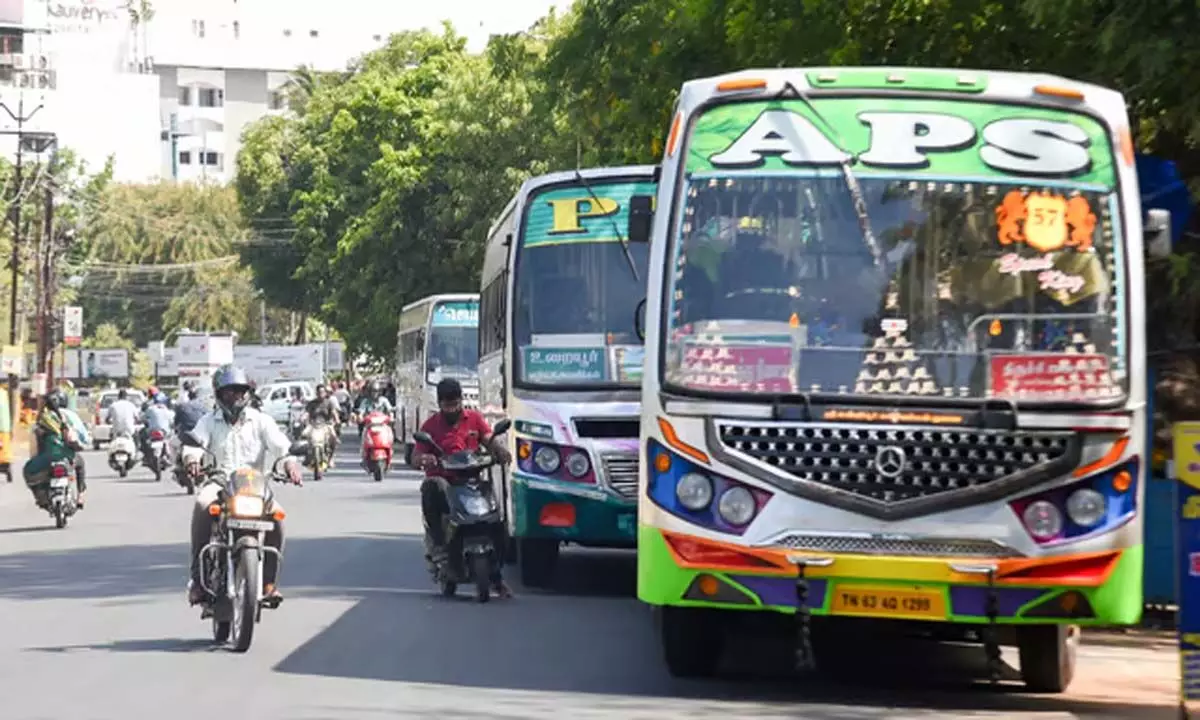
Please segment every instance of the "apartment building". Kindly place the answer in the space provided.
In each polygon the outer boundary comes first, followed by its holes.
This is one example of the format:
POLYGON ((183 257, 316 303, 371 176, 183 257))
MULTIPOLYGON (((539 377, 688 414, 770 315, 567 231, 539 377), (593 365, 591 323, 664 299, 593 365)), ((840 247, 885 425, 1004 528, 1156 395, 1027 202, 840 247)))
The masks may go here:
MULTIPOLYGON (((142 0, 0 0, 0 103, 13 111, 39 109, 23 130, 55 132, 61 145, 79 153, 94 170, 114 155, 116 180, 136 182, 168 177, 186 181, 226 182, 232 178, 243 129, 265 115, 286 112, 286 87, 296 67, 306 66, 321 70, 342 70, 350 60, 384 43, 391 32, 438 25, 447 18, 467 37, 470 50, 482 50, 491 32, 514 32, 527 27, 553 5, 566 6, 567 0, 512 0, 490 4, 459 0, 431 3, 415 0, 340 0, 336 4, 309 0, 149 0, 152 16, 134 21, 129 8, 140 9, 142 0)), ((0 154, 15 151, 15 123, 0 107, 0 154)))

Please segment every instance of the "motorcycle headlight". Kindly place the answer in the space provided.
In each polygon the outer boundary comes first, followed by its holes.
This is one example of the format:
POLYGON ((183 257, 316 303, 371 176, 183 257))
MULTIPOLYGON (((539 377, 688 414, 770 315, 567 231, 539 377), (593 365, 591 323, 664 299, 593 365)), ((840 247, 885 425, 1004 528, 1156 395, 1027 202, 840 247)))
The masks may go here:
POLYGON ((231 498, 230 505, 231 514, 235 516, 256 518, 261 517, 265 514, 265 504, 263 499, 256 496, 238 495, 231 498))
POLYGON ((479 516, 484 515, 491 511, 491 505, 483 496, 472 496, 465 499, 463 505, 468 513, 479 516))
POLYGON ((682 476, 676 486, 676 497, 685 508, 692 511, 700 511, 706 508, 711 503, 713 496, 713 485, 709 478, 699 473, 689 473, 682 476))
POLYGON ((557 450, 551 447, 544 446, 539 448, 534 457, 535 464, 540 471, 546 474, 550 474, 557 471, 561 463, 561 459, 557 450))
POLYGON ((567 458, 566 465, 568 472, 576 478, 580 478, 587 474, 590 468, 590 463, 586 455, 580 452, 574 452, 567 458))

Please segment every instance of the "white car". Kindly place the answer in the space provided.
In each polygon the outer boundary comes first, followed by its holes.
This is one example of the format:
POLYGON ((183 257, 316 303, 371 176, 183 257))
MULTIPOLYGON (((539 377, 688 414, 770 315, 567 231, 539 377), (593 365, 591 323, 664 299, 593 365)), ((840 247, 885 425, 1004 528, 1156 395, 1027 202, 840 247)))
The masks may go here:
POLYGON ((289 417, 289 411, 294 388, 297 388, 305 404, 316 397, 315 386, 309 381, 281 381, 269 384, 259 389, 258 395, 263 401, 262 411, 274 419, 277 423, 287 425, 289 417))
MULTIPOLYGON (((95 410, 91 431, 94 449, 99 449, 102 443, 111 441, 111 426, 104 420, 107 409, 118 399, 118 390, 106 390, 100 394, 94 406, 95 410)), ((127 399, 140 407, 145 401, 145 395, 140 391, 132 389, 127 389, 127 399)))

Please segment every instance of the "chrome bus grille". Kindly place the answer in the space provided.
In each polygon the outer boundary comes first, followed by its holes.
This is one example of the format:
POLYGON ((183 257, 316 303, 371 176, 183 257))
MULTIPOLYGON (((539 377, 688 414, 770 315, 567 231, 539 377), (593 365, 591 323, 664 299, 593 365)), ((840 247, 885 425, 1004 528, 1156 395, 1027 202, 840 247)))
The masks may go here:
POLYGON ((721 420, 716 421, 717 436, 726 448, 774 467, 798 479, 885 503, 952 494, 1032 471, 1066 458, 1071 449, 1074 436, 1071 432, 952 429, 937 427, 854 427, 831 425, 805 425, 721 420))
POLYGON ((781 546, 790 550, 871 555, 957 557, 985 557, 994 558, 1021 557, 1019 552, 998 542, 978 539, 922 538, 903 538, 847 535, 822 535, 793 533, 768 543, 776 547, 781 546))
POLYGON ((602 454, 601 461, 605 480, 610 488, 625 499, 636 500, 638 489, 638 457, 634 454, 602 454))

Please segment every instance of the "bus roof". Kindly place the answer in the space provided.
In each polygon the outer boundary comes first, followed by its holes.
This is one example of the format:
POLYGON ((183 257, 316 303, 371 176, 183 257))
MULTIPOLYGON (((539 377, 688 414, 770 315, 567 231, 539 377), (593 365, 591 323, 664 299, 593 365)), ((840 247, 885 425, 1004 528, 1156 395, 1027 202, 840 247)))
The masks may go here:
POLYGON ((586 181, 614 177, 642 176, 653 177, 658 166, 652 165, 632 165, 624 166, 584 168, 574 170, 558 171, 526 179, 488 230, 488 237, 493 236, 501 223, 522 197, 526 197, 539 188, 550 185, 573 182, 581 175, 586 181))
POLYGON ((448 293, 446 294, 438 294, 427 296, 404 306, 401 311, 402 313, 426 303, 432 304, 437 301, 479 301, 479 293, 448 293))
POLYGON ((1050 74, 966 69, 876 66, 872 67, 811 67, 748 69, 712 77, 691 80, 684 83, 680 95, 680 109, 689 113, 715 95, 746 99, 760 97, 767 99, 784 91, 788 84, 798 89, 817 93, 832 91, 843 93, 850 91, 901 93, 939 93, 991 100, 1021 100, 1051 107, 1069 109, 1083 105, 1097 111, 1111 121, 1119 117, 1122 124, 1127 123, 1127 113, 1123 95, 1115 90, 1050 74), (1064 91, 1068 93, 1037 92, 1036 88, 1064 91), (720 85, 736 83, 741 87, 719 89, 720 85), (750 86, 745 83, 755 80, 766 81, 750 86), (1067 96, 1080 93, 1083 98, 1067 96))

